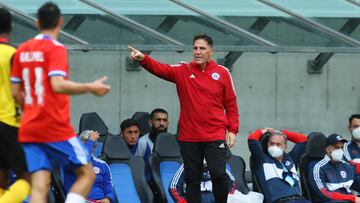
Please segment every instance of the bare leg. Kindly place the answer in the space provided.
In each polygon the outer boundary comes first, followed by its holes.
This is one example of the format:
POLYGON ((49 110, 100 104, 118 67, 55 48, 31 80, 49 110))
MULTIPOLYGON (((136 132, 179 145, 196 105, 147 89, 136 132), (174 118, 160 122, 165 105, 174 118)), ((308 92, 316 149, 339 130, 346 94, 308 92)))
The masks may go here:
POLYGON ((80 167, 75 170, 75 174, 77 175, 77 179, 70 190, 70 192, 78 194, 84 197, 86 197, 90 191, 94 180, 95 180, 95 175, 92 169, 92 165, 91 164, 87 164, 80 167))
POLYGON ((30 198, 30 203, 46 203, 47 201, 47 196, 49 189, 51 181, 51 174, 49 171, 43 170, 41 170, 31 174, 31 188, 32 186, 30 198))

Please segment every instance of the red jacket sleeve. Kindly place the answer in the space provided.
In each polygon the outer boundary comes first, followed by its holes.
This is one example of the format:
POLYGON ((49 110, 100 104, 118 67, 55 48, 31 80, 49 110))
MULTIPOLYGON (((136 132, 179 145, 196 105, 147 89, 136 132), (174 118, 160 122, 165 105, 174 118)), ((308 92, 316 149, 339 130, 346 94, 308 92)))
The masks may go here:
POLYGON ((356 174, 360 174, 360 163, 355 162, 351 160, 348 160, 349 163, 354 166, 356 170, 356 174))
POLYGON ((175 84, 176 76, 176 72, 179 68, 181 65, 182 64, 172 66, 168 64, 163 64, 155 60, 148 55, 145 54, 145 57, 140 63, 146 70, 155 75, 161 78, 170 82, 174 82, 175 84))
POLYGON ((224 81, 225 85, 224 98, 223 104, 225 108, 228 122, 228 131, 237 134, 239 130, 239 118, 238 107, 236 99, 236 94, 232 79, 230 74, 228 70, 226 68, 226 73, 227 73, 224 81))
POLYGON ((286 136, 288 140, 293 141, 291 142, 297 143, 306 142, 307 140, 307 136, 304 134, 299 133, 295 132, 293 132, 286 130, 281 130, 286 136))
POLYGON ((262 133, 260 129, 257 129, 257 130, 250 134, 248 138, 248 140, 254 140, 258 141, 262 135, 262 133))

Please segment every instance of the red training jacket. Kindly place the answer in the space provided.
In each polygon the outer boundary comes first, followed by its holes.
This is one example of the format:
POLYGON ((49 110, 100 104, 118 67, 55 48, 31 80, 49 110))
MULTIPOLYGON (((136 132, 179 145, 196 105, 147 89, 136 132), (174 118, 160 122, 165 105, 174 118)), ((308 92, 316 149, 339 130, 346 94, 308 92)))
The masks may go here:
POLYGON ((176 84, 178 94, 180 103, 180 128, 178 140, 190 142, 205 142, 226 139, 226 130, 237 134, 239 126, 239 117, 235 91, 230 73, 226 68, 217 64, 213 61, 209 61, 204 71, 193 61, 189 63, 182 62, 176 65, 163 64, 153 59, 146 54, 141 64, 144 68, 153 74, 161 78, 176 84))

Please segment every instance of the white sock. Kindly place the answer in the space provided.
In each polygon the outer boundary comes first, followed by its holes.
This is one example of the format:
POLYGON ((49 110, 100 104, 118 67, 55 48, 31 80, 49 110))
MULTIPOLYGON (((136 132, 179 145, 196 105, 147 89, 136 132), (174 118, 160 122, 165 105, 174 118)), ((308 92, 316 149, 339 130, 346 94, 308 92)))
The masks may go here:
POLYGON ((85 203, 85 198, 82 196, 76 193, 71 192, 67 194, 66 198, 65 203, 85 203))

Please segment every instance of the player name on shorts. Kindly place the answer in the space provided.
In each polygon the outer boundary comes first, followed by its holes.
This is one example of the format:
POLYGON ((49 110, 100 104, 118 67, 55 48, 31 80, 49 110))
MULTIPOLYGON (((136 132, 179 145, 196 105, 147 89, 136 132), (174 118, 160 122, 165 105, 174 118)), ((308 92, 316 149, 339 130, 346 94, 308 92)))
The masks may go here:
POLYGON ((44 56, 43 52, 37 51, 33 51, 35 52, 22 52, 20 55, 20 62, 44 62, 44 56))

